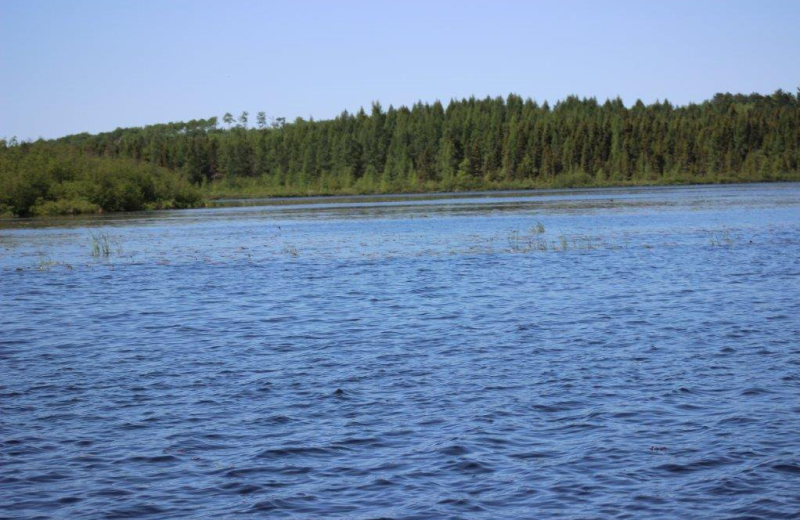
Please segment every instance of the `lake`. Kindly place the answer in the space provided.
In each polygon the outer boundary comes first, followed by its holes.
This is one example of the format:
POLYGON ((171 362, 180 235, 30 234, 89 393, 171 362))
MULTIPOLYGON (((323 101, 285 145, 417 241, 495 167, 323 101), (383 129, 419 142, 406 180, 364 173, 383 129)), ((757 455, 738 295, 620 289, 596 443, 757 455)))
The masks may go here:
POLYGON ((0 517, 10 519, 191 518, 394 519, 463 518, 798 518, 800 499, 800 184, 710 186, 226 202, 215 208, 45 220, 0 220, 0 517))

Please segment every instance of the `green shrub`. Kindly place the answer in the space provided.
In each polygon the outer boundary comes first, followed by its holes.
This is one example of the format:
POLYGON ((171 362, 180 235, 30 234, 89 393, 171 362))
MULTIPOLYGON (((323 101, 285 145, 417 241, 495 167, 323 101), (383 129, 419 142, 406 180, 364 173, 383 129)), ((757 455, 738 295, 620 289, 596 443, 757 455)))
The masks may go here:
POLYGON ((0 147, 0 210, 19 216, 43 216, 122 211, 134 211, 153 208, 184 208, 196 206, 202 201, 199 191, 181 173, 130 159, 91 157, 68 147, 43 142, 10 147, 0 147))
POLYGON ((103 210, 98 205, 82 199, 63 199, 54 201, 41 201, 35 205, 30 210, 31 216, 46 216, 69 215, 99 213, 103 210))

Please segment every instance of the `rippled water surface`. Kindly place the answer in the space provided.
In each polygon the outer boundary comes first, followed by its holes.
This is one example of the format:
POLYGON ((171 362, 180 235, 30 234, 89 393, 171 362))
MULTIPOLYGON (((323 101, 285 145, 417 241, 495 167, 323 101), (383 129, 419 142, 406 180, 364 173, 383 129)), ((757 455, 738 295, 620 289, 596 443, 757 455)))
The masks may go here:
POLYGON ((122 518, 347 518, 799 518, 800 507, 800 184, 487 194, 442 198, 420 197, 282 201, 269 205, 47 221, 0 222, 0 517, 79 519, 122 518), (93 240, 108 244, 109 255, 93 256, 93 240))

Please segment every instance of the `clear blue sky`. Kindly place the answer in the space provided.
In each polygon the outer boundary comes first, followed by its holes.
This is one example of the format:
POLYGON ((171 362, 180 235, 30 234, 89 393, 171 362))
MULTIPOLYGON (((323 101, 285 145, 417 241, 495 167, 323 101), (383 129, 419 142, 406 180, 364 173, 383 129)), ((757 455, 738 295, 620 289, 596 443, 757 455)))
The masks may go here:
POLYGON ((664 99, 680 104, 707 99, 718 91, 770 93, 779 88, 793 92, 800 84, 800 0, 538 1, 407 0, 403 1, 210 1, 122 0, 83 1, 0 0, 0 137, 32 138, 208 117, 233 112, 265 110, 270 116, 328 118, 379 100, 386 106, 467 96, 505 95, 512 92, 539 100, 557 100, 571 94, 604 98, 620 95, 626 103, 664 99))

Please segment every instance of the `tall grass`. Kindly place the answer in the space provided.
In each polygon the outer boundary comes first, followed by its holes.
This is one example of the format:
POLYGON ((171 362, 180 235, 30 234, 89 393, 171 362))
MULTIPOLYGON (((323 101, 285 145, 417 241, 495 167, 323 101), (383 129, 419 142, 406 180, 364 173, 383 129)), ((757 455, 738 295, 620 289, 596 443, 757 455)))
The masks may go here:
POLYGON ((92 244, 92 256, 106 258, 110 256, 115 248, 118 253, 122 250, 118 241, 110 237, 109 233, 103 232, 97 233, 99 234, 90 233, 92 244), (115 246, 113 250, 111 246, 115 246))
POLYGON ((725 245, 729 246, 733 244, 734 241, 729 230, 725 229, 719 233, 710 232, 709 242, 712 247, 716 247, 725 245))

